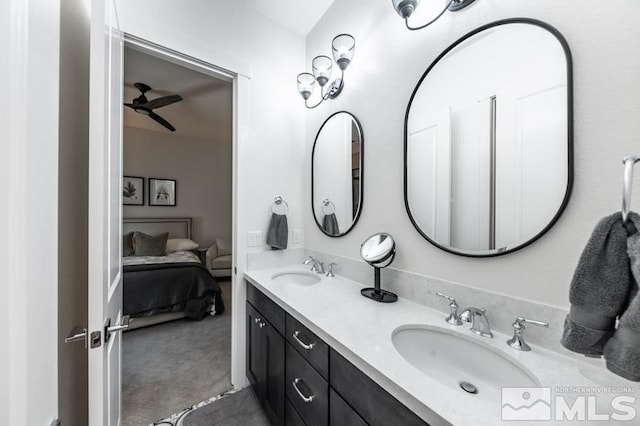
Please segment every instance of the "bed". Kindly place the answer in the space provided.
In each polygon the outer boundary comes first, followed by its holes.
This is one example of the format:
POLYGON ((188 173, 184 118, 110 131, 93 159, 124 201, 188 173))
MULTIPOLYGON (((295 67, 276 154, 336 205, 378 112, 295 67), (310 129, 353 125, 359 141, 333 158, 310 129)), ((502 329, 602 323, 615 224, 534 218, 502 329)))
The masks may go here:
MULTIPOLYGON (((142 327, 181 318, 202 319, 209 315, 220 314, 224 309, 219 285, 192 251, 180 250, 164 256, 123 256, 123 314, 131 316, 130 329, 142 327)), ((152 236, 168 232, 168 238, 185 238, 192 239, 192 218, 124 218, 123 223, 123 236, 136 231, 152 236)))

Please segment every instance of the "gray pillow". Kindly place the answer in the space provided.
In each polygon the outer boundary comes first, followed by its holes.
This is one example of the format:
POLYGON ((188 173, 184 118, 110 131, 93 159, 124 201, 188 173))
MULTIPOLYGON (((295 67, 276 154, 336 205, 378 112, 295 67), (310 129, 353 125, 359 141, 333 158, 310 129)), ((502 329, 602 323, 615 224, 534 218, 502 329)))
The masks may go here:
POLYGON ((168 232, 152 237, 144 233, 136 231, 133 236, 134 256, 166 256, 166 244, 168 237, 168 232))
POLYGON ((123 251, 122 256, 125 257, 134 256, 133 237, 134 233, 132 232, 131 232, 124 235, 123 236, 123 248, 122 246, 123 251))

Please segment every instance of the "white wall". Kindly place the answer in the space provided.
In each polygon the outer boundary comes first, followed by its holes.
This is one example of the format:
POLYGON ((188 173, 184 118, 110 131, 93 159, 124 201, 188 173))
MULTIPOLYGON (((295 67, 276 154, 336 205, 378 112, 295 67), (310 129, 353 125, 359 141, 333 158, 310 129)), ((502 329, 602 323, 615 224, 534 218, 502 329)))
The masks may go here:
MULTIPOLYGON (((568 306, 569 283, 581 251, 598 219, 621 208, 622 158, 629 154, 640 154, 639 134, 640 86, 637 75, 640 64, 640 51, 637 45, 640 33, 637 21, 640 16, 640 2, 627 2, 624 8, 613 8, 606 2, 594 0, 539 1, 513 0, 509 1, 479 0, 459 13, 448 13, 431 27, 416 32, 408 31, 388 1, 336 0, 306 39, 307 60, 328 51, 332 37, 342 32, 349 32, 356 37, 356 50, 352 65, 346 72, 344 91, 338 99, 327 102, 307 114, 306 141, 308 158, 317 129, 332 112, 343 110, 353 113, 362 123, 365 136, 364 204, 360 221, 347 236, 337 239, 326 237, 317 229, 311 215, 305 215, 306 248, 358 259, 359 244, 374 231, 389 231, 398 241, 398 253, 394 267, 523 298, 564 307, 568 306), (422 238, 409 221, 404 205, 403 186, 403 148, 404 118, 409 98, 419 78, 441 51, 470 30, 495 20, 522 16, 542 20, 556 27, 568 40, 574 59, 575 180, 572 197, 563 216, 543 238, 523 250, 502 257, 479 259, 460 257, 440 250, 422 238)), ((635 197, 632 206, 640 209, 640 173, 636 173, 635 197)), ((305 193, 307 210, 311 202, 309 193, 305 193)), ((310 168, 306 167, 306 179, 310 179, 310 168)))
MULTIPOLYGON (((234 157, 237 179, 237 221, 234 225, 235 235, 237 277, 241 278, 247 264, 247 252, 268 250, 266 245, 249 249, 247 245, 247 231, 262 231, 265 238, 274 198, 280 194, 289 204, 289 230, 303 229, 303 214, 313 218, 302 193, 310 190, 310 181, 303 179, 305 152, 304 132, 306 109, 296 89, 296 75, 311 65, 304 60, 304 38, 255 12, 247 0, 235 1, 188 0, 179 2, 168 0, 117 0, 118 14, 122 31, 236 72, 242 75, 235 86, 234 100, 240 107, 234 120, 249 124, 240 126, 236 135, 237 145, 234 157)), ((244 321, 246 292, 242 281, 238 280, 233 290, 234 303, 232 325, 234 332, 232 343, 233 370, 232 379, 235 385, 246 385, 244 358, 244 321)))
MULTIPOLYGON (((221 134, 215 136, 210 140, 201 140, 186 138, 179 135, 152 131, 124 126, 124 176, 145 177, 145 206, 123 206, 123 217, 194 217, 194 239, 202 247, 208 247, 213 243, 216 237, 230 239, 232 234, 232 154, 231 127, 229 123, 229 129, 221 129, 221 134), (148 206, 148 181, 149 177, 173 179, 177 180, 177 207, 148 206)), ((232 106, 229 98, 228 108, 232 106)))
POLYGON ((0 177, 3 183, 3 198, 0 204, 0 233, 5 240, 0 249, 0 296, 5 303, 0 318, 3 328, 3 348, 0 355, 0 423, 9 425, 49 425, 58 414, 57 377, 58 261, 58 149, 60 26, 60 2, 48 0, 15 0, 0 3, 0 56, 4 59, 0 71, 0 79, 5 83, 4 100, 0 106, 0 177), (34 114, 34 104, 41 113, 34 114))
MULTIPOLYGON (((246 1, 232 2, 223 1, 191 0, 177 2, 169 0, 116 0, 121 30, 125 32, 217 65, 235 70, 250 77, 249 90, 249 144, 246 157, 241 159, 244 170, 243 188, 238 191, 247 209, 239 214, 249 230, 267 230, 271 202, 280 194, 290 205, 289 229, 302 228, 302 215, 307 211, 303 205, 302 191, 310 186, 299 178, 303 172, 305 107, 296 89, 296 75, 310 65, 304 62, 304 41, 302 37, 255 12, 246 1)), ((238 242, 246 248, 247 235, 243 235, 238 242)))

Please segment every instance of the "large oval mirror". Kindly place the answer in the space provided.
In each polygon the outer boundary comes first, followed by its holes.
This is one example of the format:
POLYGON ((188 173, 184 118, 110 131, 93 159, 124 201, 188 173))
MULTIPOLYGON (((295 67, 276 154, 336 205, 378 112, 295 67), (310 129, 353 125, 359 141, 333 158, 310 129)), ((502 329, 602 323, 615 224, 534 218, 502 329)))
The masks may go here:
POLYGON ((317 134, 313 148, 312 157, 312 209, 316 223, 322 232, 331 237, 338 237, 344 235, 352 229, 359 217, 362 206, 362 193, 363 151, 364 145, 362 129, 357 119, 348 112, 337 112, 328 118, 323 124, 317 134))
POLYGON ((571 55, 566 41, 555 29, 541 22, 527 19, 511 19, 488 24, 466 35, 444 51, 427 70, 420 80, 410 100, 405 119, 405 204, 414 226, 427 240, 444 250, 465 256, 484 257, 508 253, 530 244, 547 231, 559 217, 569 198, 573 179, 572 150, 572 80, 571 55))

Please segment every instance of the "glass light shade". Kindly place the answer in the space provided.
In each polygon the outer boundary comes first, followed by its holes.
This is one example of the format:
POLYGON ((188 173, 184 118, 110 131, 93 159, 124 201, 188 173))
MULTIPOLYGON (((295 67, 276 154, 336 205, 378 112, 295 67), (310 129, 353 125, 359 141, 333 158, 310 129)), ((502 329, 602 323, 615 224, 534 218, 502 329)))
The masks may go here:
POLYGON ((404 20, 410 17, 413 13, 420 2, 420 0, 391 0, 393 7, 404 20))
POLYGON ((333 39, 332 44, 332 51, 333 57, 336 62, 341 70, 343 71, 347 68, 351 61, 353 57, 355 48, 355 39, 351 35, 347 34, 340 34, 333 39))
POLYGON ((393 7, 400 16, 404 19, 406 19, 410 17, 417 7, 419 3, 419 0, 392 0, 393 7))
POLYGON ((332 67, 332 61, 329 57, 325 56, 316 56, 312 62, 312 66, 313 74, 319 85, 322 87, 329 81, 331 75, 332 67))
POLYGON ((306 101, 310 97, 315 87, 315 78, 312 74, 308 73, 302 73, 297 76, 297 81, 298 91, 306 101))

